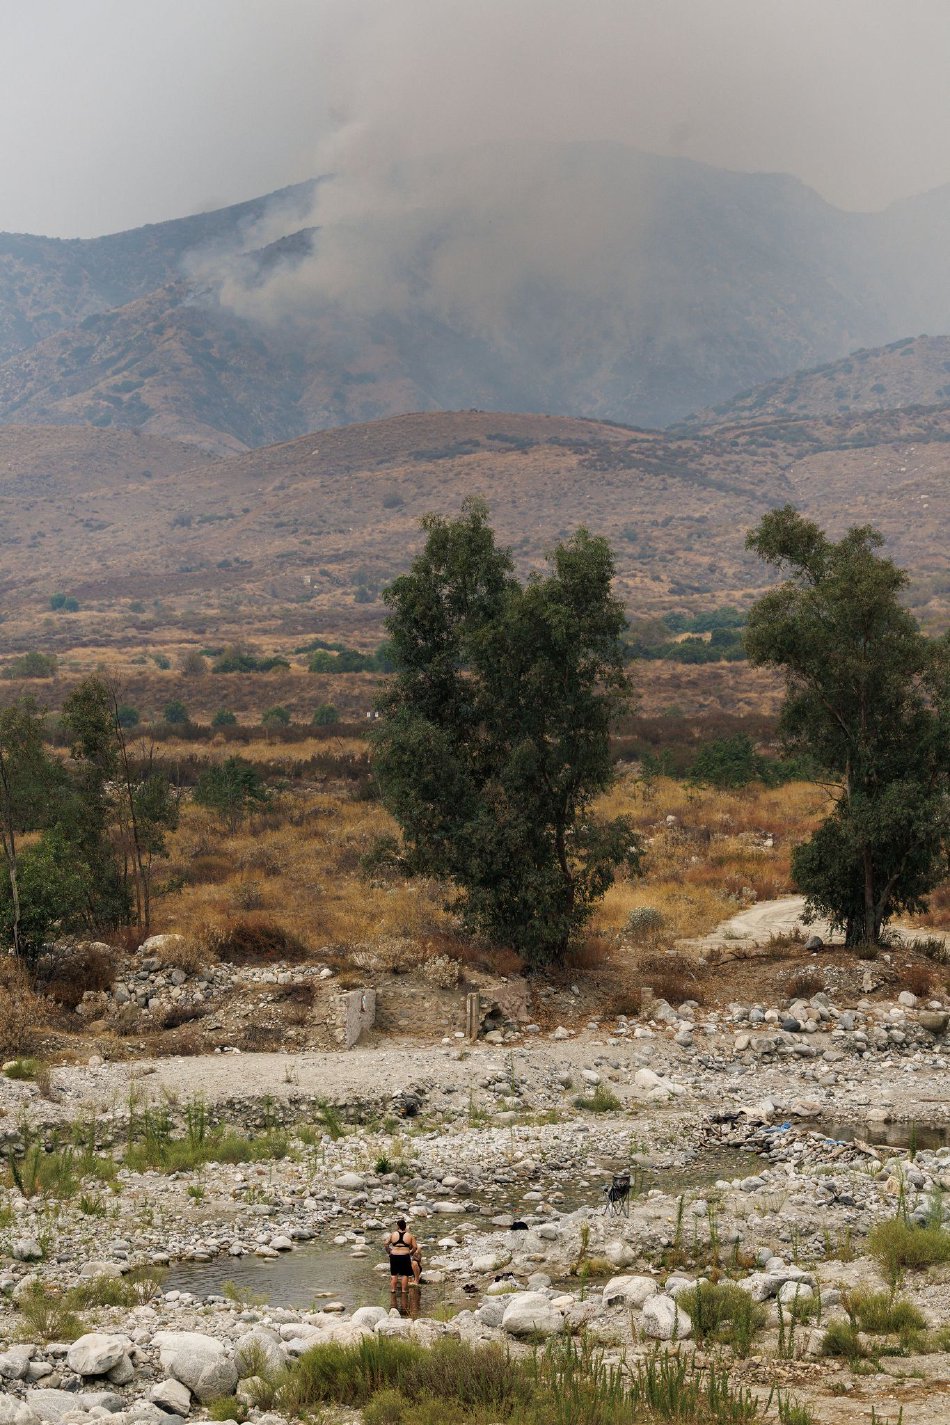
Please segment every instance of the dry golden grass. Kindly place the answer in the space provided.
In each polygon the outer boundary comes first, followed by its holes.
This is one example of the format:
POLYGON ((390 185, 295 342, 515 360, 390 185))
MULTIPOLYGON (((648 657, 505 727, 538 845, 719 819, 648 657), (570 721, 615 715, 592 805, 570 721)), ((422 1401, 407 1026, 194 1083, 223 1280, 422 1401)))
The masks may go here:
POLYGON ((36 1049, 46 1029, 49 1005, 33 991, 23 965, 7 956, 0 964, 0 1055, 3 1059, 30 1054, 36 1049))
POLYGON ((405 939, 430 946, 451 933, 451 919, 441 907, 442 891, 430 882, 394 880, 363 874, 359 861, 381 835, 396 833, 394 822, 379 805, 326 794, 303 793, 284 797, 279 806, 252 818, 237 834, 227 834, 213 815, 191 804, 185 805, 165 879, 174 889, 156 902, 160 928, 198 937, 207 926, 226 926, 250 911, 277 924, 308 948, 364 946, 405 939))
MULTIPOLYGON (((398 969, 441 952, 466 957, 477 953, 458 936, 452 915, 445 909, 446 888, 425 879, 406 880, 392 873, 364 871, 360 862, 381 836, 397 836, 396 825, 380 805, 326 792, 300 791, 285 794, 231 835, 213 814, 186 802, 163 881, 169 889, 156 900, 156 929, 180 931, 201 946, 210 926, 223 936, 249 921, 275 926, 310 950, 328 947, 398 969)), ((590 928, 591 945, 616 941, 633 909, 653 906, 662 916, 661 928, 629 939, 644 950, 668 947, 676 938, 701 936, 746 904, 791 892, 790 856, 793 845, 815 825, 827 802, 822 789, 802 784, 726 793, 692 789, 666 778, 645 783, 631 777, 620 782, 596 809, 601 815, 630 815, 648 844, 643 878, 619 878, 597 909, 590 928)))
POLYGON ((663 916, 662 930, 638 938, 647 947, 685 937, 699 937, 752 902, 792 893, 790 862, 792 847, 811 832, 827 808, 827 792, 811 784, 795 783, 772 789, 756 786, 733 792, 691 788, 687 784, 663 777, 645 783, 629 777, 618 783, 597 807, 604 816, 631 816, 647 844, 643 878, 618 878, 598 908, 592 921, 595 931, 615 935, 622 931, 632 910, 651 906, 663 916))

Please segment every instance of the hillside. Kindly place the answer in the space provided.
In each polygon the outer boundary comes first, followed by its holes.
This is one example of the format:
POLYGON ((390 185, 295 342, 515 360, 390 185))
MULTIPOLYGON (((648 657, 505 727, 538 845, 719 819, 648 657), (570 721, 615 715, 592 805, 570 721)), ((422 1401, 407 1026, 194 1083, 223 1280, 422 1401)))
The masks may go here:
MULTIPOLYGON (((96 458, 76 457, 71 467, 56 455, 56 439, 75 443, 75 432, 43 432, 43 457, 0 456, 10 473, 0 487, 0 517, 6 531, 6 620, 0 627, 0 653, 37 645, 53 650, 201 645, 250 640, 268 651, 293 649, 313 636, 336 637, 370 648, 382 634, 381 588, 404 567, 420 541, 419 518, 428 511, 454 512, 468 493, 485 496, 501 540, 512 546, 521 571, 540 567, 547 548, 582 523, 609 536, 618 554, 618 585, 634 617, 747 603, 768 581, 768 573, 743 550, 744 532, 770 507, 791 500, 836 532, 865 519, 882 527, 893 555, 913 571, 915 608, 931 623, 946 619, 950 601, 944 534, 950 520, 950 408, 923 417, 897 412, 827 421, 737 425, 688 435, 670 435, 566 418, 474 412, 418 414, 324 431, 250 453, 196 462, 178 445, 119 432, 83 432, 96 458), (81 612, 52 614, 48 598, 57 590, 77 597, 81 612)), ((11 451, 28 448, 30 432, 6 432, 11 451)))
MULTIPOLYGON (((593 142, 452 154, 377 176, 349 225, 320 203, 340 179, 304 185, 223 210, 82 242, 0 234, 0 423, 95 424, 170 436, 222 455, 345 423, 359 423, 408 410, 534 410, 659 426, 733 399, 734 393, 922 328, 950 331, 950 282, 943 257, 950 215, 950 188, 875 215, 839 212, 793 178, 737 173, 593 142)), ((910 367, 893 384, 876 372, 837 372, 827 390, 775 391, 774 412, 811 414, 838 411, 853 392, 857 407, 929 399, 941 385, 938 354, 921 358, 920 395, 904 395, 910 367)))
POLYGON ((847 412, 896 410, 916 406, 943 406, 950 402, 950 336, 905 338, 878 349, 857 349, 846 358, 766 383, 742 394, 714 409, 701 411, 683 425, 688 428, 749 420, 796 417, 836 416, 847 412))

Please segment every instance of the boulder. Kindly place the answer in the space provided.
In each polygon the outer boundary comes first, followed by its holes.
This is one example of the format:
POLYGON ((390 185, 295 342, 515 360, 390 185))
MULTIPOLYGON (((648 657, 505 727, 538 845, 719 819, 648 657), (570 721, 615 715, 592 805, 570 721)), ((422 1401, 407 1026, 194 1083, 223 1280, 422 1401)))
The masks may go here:
POLYGON ((239 1376, 234 1361, 219 1340, 201 1333, 164 1331, 153 1336, 153 1345, 159 1349, 159 1359, 163 1370, 187 1387, 200 1403, 206 1404, 217 1397, 234 1393, 239 1376))
POLYGON ((649 1338, 664 1341, 688 1339, 691 1333, 692 1325, 689 1316, 677 1306, 673 1298, 664 1294, 657 1294, 648 1298, 641 1313, 640 1325, 642 1333, 649 1338))
POLYGON ((303 1355, 314 1346, 324 1344, 330 1339, 327 1331, 316 1326, 312 1325, 301 1324, 294 1327, 293 1333, 284 1337, 284 1343, 286 1351, 289 1357, 296 1358, 303 1355))
POLYGON ((563 1328, 563 1316, 552 1307, 547 1297, 538 1292, 519 1292, 508 1298, 502 1321, 502 1329, 512 1336, 550 1336, 560 1333, 563 1328))
POLYGON ((101 1278, 118 1279, 129 1270, 129 1263, 121 1264, 113 1261, 103 1260, 90 1260, 83 1264, 79 1273, 81 1280, 96 1280, 101 1278))
POLYGON ((170 1377, 155 1384, 149 1391, 148 1399, 164 1411, 183 1417, 187 1417, 191 1404, 190 1391, 180 1382, 170 1377))
POLYGON ((0 1378, 10 1380, 23 1380, 27 1375, 34 1347, 26 1345, 12 1347, 0 1355, 0 1378))
POLYGON ((355 1191, 364 1188, 366 1184, 363 1176, 358 1173, 352 1172, 345 1172, 336 1179, 334 1185, 336 1188, 349 1191, 355 1191))
POLYGON ((492 1328, 501 1328, 508 1302, 508 1298, 500 1296, 486 1298, 474 1314, 477 1321, 484 1326, 492 1328))
POLYGON ((813 1288, 808 1283, 795 1280, 786 1280, 778 1290, 777 1298, 783 1307, 792 1306, 797 1302, 804 1302, 814 1296, 813 1288))
POLYGON ((363 1306, 354 1311, 350 1319, 353 1324, 375 1330, 379 1323, 388 1319, 388 1313, 383 1307, 363 1306))
POLYGON ((122 1361, 131 1345, 127 1337, 96 1332, 81 1335, 69 1348, 66 1358, 70 1370, 83 1377, 93 1377, 106 1375, 122 1361))
POLYGON ((0 1396, 0 1425, 41 1425, 41 1417, 26 1403, 9 1396, 0 1396))
POLYGON ((70 1392, 58 1389, 40 1389, 26 1392, 25 1405, 42 1421, 56 1425, 64 1415, 77 1409, 78 1401, 77 1396, 70 1392))
POLYGON ((276 1332, 259 1326, 251 1329, 240 1338, 235 1349, 235 1365, 241 1379, 266 1373, 273 1373, 282 1368, 287 1362, 287 1352, 276 1332))
POLYGON ((139 946, 139 953, 145 956, 157 955, 164 956, 176 950, 185 943, 185 936, 175 933, 163 933, 150 936, 139 946))
POLYGON ((107 1378, 111 1384, 121 1387, 128 1384, 134 1379, 135 1369, 129 1356, 124 1354, 119 1362, 108 1372, 107 1378))
POLYGON ((639 1275, 624 1275, 612 1278, 603 1289, 603 1297, 604 1305, 621 1304, 628 1308, 640 1309, 658 1290, 656 1282, 650 1277, 639 1275))
POLYGON ((40 1261, 43 1256, 43 1251, 38 1241, 34 1238, 23 1238, 14 1242, 11 1251, 11 1255, 14 1260, 23 1262, 40 1261))
POLYGON ((636 1259, 636 1254, 628 1243, 618 1240, 607 1243, 603 1255, 613 1266, 622 1269, 632 1264, 636 1259))

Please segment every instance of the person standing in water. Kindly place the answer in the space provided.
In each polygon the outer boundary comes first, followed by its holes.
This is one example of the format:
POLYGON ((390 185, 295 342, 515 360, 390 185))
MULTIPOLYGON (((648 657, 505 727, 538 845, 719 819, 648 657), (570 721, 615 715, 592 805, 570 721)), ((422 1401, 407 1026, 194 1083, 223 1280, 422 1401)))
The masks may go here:
POLYGON ((401 1218, 396 1221, 396 1230, 387 1237, 385 1244, 389 1257, 391 1294, 395 1295, 398 1291, 405 1295, 410 1284, 415 1285, 416 1279, 413 1267, 413 1254, 419 1251, 419 1245, 412 1233, 408 1232, 405 1219, 401 1218))

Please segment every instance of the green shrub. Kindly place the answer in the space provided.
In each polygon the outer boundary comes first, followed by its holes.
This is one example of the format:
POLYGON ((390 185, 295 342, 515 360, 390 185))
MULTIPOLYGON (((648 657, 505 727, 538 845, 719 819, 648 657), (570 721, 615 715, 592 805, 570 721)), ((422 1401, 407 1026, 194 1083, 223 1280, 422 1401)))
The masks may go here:
POLYGON ((66 1294, 41 1282, 34 1282, 18 1295, 17 1306, 22 1322, 21 1337, 28 1341, 52 1341, 71 1342, 84 1334, 87 1328, 74 1311, 66 1294))
POLYGON ((386 1388, 376 1393, 362 1409, 364 1425, 401 1425, 404 1420, 416 1418, 412 1403, 399 1390, 386 1388))
POLYGON ((885 1278, 893 1283, 897 1281, 904 1269, 920 1269, 950 1261, 950 1234, 938 1226, 915 1226, 899 1217, 876 1225, 868 1236, 869 1251, 878 1260, 885 1278))
POLYGON ((280 706, 275 706, 268 709, 262 714, 261 723, 264 728, 277 728, 290 726, 292 716, 287 708, 280 706))
POLYGON ((212 764, 200 774, 194 790, 194 799, 196 803, 218 813, 233 830, 254 806, 261 805, 267 800, 267 790, 260 775, 252 764, 242 758, 234 756, 219 764, 212 764))
POLYGON ((33 650, 13 659, 0 670, 0 675, 5 679, 47 679, 55 676, 57 668, 56 655, 43 653, 33 650))
POLYGON ((120 705, 117 710, 116 717, 120 727, 124 729, 131 729, 138 725, 140 721, 140 712, 135 708, 128 705, 120 705))
POLYGON ((225 708, 219 708, 213 716, 211 724, 213 728, 218 728, 234 726, 237 724, 237 718, 234 712, 225 708))
POLYGON ((634 935, 655 934, 662 930, 665 923, 665 917, 659 909, 651 906, 640 906, 633 909, 628 915, 625 926, 626 932, 634 935))
POLYGON ((179 699, 173 699, 164 706, 162 714, 164 721, 172 726, 180 726, 187 725, 189 719, 187 710, 183 702, 179 699))
POLYGON ((760 1304, 753 1301, 750 1293, 731 1283, 715 1284, 711 1282, 703 1282, 678 1297, 678 1303, 691 1319, 694 1338, 700 1346, 708 1340, 730 1345, 741 1356, 747 1356, 754 1336, 766 1323, 766 1311, 760 1304))
POLYGON ((62 593, 56 593, 50 597, 49 605, 51 610, 56 611, 74 612, 79 610, 80 605, 76 598, 62 593))
POLYGON ((313 715, 312 721, 315 726, 330 726, 336 724, 340 719, 338 711, 333 704, 326 703, 318 706, 313 715))
POLYGON ((579 1096, 573 1100, 574 1107, 580 1110, 597 1113, 616 1111, 622 1107, 621 1102, 605 1084, 601 1083, 596 1085, 592 1094, 588 1096, 579 1096))
POLYGON ((903 1298, 897 1298, 889 1291, 856 1290, 843 1293, 842 1303, 852 1323, 868 1334, 894 1334, 906 1340, 915 1334, 926 1330, 927 1323, 922 1313, 909 1301, 903 1298))
POLYGON ((822 1354, 827 1357, 845 1358, 852 1361, 865 1358, 866 1353, 859 1339, 854 1326, 848 1322, 832 1321, 826 1329, 822 1344, 822 1354))
MULTIPOLYGON (((627 1425, 666 1421, 684 1425, 751 1425, 764 1419, 761 1403, 749 1389, 733 1386, 727 1373, 714 1363, 702 1371, 686 1356, 651 1355, 630 1371, 609 1363, 590 1342, 556 1341, 531 1355, 515 1357, 498 1346, 475 1346, 452 1339, 438 1340, 431 1349, 393 1337, 370 1337, 352 1346, 332 1344, 311 1349, 277 1381, 272 1403, 282 1414, 307 1417, 332 1404, 360 1410, 367 1425, 480 1425, 501 1420, 508 1425, 627 1425)), ((788 1416, 789 1425, 803 1425, 793 1414, 788 1416)))

